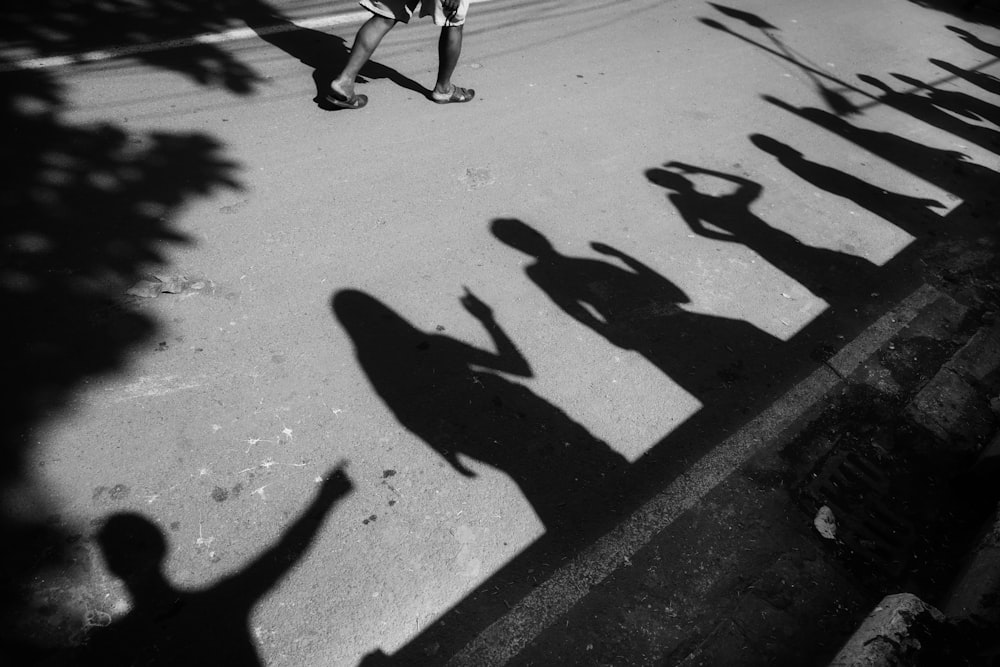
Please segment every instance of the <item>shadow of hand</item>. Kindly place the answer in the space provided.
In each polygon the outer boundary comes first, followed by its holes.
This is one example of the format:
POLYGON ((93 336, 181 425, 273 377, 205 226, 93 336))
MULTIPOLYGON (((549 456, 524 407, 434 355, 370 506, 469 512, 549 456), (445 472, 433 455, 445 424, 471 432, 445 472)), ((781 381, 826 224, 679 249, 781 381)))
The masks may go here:
POLYGON ((353 484, 348 477, 345 470, 347 463, 339 463, 324 479, 318 495, 325 500, 335 500, 348 494, 353 488, 353 484))
POLYGON ((460 301, 464 308, 472 315, 481 321, 486 322, 493 320, 493 311, 488 305, 476 296, 466 287, 465 294, 461 297, 460 301))

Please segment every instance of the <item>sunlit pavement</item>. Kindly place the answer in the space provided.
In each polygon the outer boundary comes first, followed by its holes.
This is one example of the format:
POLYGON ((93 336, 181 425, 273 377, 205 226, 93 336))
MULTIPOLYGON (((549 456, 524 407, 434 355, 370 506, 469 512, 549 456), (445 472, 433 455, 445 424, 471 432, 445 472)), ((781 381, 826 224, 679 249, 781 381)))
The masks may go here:
MULTIPOLYGON (((754 451, 723 458, 707 477, 690 477, 718 446, 921 285, 915 266, 921 240, 988 219, 997 176, 997 30, 910 2, 775 1, 729 7, 700 2, 493 2, 473 5, 456 82, 478 90, 473 103, 440 107, 425 99, 436 68, 436 29, 425 20, 390 32, 358 89, 372 99, 365 110, 329 112, 314 100, 358 27, 354 6, 287 4, 284 20, 249 5, 188 26, 191 36, 251 27, 257 33, 165 51, 149 48, 73 66, 5 66, 25 169, 13 182, 30 212, 8 237, 13 269, 2 287, 26 333, 6 334, 27 352, 11 362, 21 438, 5 481, 7 532, 58 544, 13 572, 36 584, 20 615, 31 642, 80 642, 86 629, 106 636, 142 607, 110 570, 99 530, 111 516, 141 515, 164 537, 167 590, 243 590, 240 604, 216 595, 211 615, 249 615, 249 634, 207 634, 190 643, 218 641, 205 656, 242 642, 268 665, 353 665, 373 651, 402 655, 422 632, 449 636, 424 664, 443 662, 587 546, 675 479, 693 479, 676 497, 679 519, 754 451), (351 488, 321 485, 341 465, 351 488), (105 292, 121 299, 116 308, 96 307, 105 292)), ((626 550, 587 568, 598 581, 631 558, 626 550)), ((82 53, 115 47, 113 40, 80 43, 82 53)), ((131 44, 160 42, 154 29, 131 44)), ((557 627, 560 611, 538 628, 557 627)))

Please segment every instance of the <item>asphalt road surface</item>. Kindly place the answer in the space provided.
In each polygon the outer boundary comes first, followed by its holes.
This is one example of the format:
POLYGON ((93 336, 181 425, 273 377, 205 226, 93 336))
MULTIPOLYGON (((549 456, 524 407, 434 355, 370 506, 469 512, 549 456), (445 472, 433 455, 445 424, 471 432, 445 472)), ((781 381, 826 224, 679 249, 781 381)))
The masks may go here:
POLYGON ((246 618, 250 634, 218 632, 190 642, 193 651, 242 646, 269 665, 354 665, 373 650, 394 654, 513 562, 547 577, 558 566, 541 555, 567 557, 694 463, 818 363, 815 350, 848 338, 912 288, 899 258, 928 230, 966 209, 996 178, 997 122, 961 99, 996 99, 998 31, 904 0, 774 0, 726 6, 702 2, 495 0, 473 4, 455 82, 478 91, 470 104, 438 106, 426 99, 436 70, 436 28, 425 20, 391 31, 358 86, 372 101, 362 111, 328 111, 315 97, 342 60, 363 14, 349 2, 244 3, 145 16, 108 28, 99 13, 19 22, 2 59, 24 168, 11 183, 30 211, 9 238, 18 267, 5 284, 29 351, 11 362, 22 433, 5 479, 5 526, 14 538, 36 528, 65 537, 62 560, 20 566, 48 610, 49 634, 125 632, 147 603, 114 572, 108 518, 127 519, 119 547, 141 561, 140 532, 161 536, 165 597, 213 600, 209 617, 246 618))

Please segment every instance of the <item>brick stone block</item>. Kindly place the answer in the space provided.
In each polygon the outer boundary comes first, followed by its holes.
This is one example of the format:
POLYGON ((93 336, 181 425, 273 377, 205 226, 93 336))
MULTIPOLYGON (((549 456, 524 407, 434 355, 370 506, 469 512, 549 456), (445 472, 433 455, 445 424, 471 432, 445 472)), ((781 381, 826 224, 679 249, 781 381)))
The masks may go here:
POLYGON ((961 572, 954 583, 942 609, 950 618, 965 619, 988 623, 994 626, 1000 622, 1000 564, 1000 507, 998 507, 989 526, 970 555, 961 572))
POLYGON ((961 331, 969 314, 969 309, 948 296, 943 294, 927 306, 904 328, 902 335, 907 337, 922 336, 938 339, 948 338, 957 334, 961 331))
POLYGON ((983 383, 1000 372, 1000 321, 989 327, 985 327, 976 333, 962 349, 947 363, 946 367, 965 377, 970 378, 978 382, 983 383))
POLYGON ((965 451, 977 450, 980 440, 991 433, 994 419, 987 400, 979 389, 972 386, 952 370, 945 367, 917 395, 904 410, 904 416, 913 423, 923 427, 943 443, 947 443, 965 451))
POLYGON ((919 637, 926 624, 942 623, 944 618, 941 613, 912 594, 904 593, 885 597, 869 615, 847 643, 830 663, 828 667, 871 667, 915 663, 909 662, 920 649, 921 645, 919 637))

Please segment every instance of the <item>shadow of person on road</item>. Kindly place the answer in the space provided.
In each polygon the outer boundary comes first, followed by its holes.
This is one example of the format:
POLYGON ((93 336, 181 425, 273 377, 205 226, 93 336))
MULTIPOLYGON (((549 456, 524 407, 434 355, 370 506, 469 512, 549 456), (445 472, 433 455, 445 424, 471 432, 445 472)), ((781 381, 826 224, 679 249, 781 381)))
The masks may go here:
POLYGON ((844 93, 848 91, 860 92, 854 87, 822 70, 787 45, 778 35, 781 29, 767 21, 758 15, 734 8, 710 2, 708 4, 727 17, 737 20, 756 30, 773 45, 771 47, 748 38, 716 20, 707 18, 699 19, 702 24, 737 38, 753 46, 777 56, 798 67, 801 71, 812 83, 818 94, 835 114, 847 116, 860 113, 859 109, 844 93), (840 91, 831 87, 830 83, 838 84, 840 91))
POLYGON ((973 69, 964 69, 946 61, 930 57, 929 62, 958 78, 968 82, 989 93, 1000 95, 1000 77, 981 71, 973 69))
POLYGON ((496 219, 491 226, 494 237, 534 258, 535 262, 525 268, 526 275, 563 311, 619 348, 636 351, 707 406, 720 407, 721 396, 753 377, 758 379, 764 375, 768 356, 781 341, 745 321, 685 311, 680 305, 689 302, 687 295, 669 280, 631 256, 603 243, 594 243, 590 246, 609 260, 566 256, 559 253, 546 237, 522 221, 515 219, 496 219))
POLYGON ((993 44, 985 41, 974 34, 962 28, 955 26, 946 26, 947 29, 960 36, 965 42, 987 54, 996 58, 1000 58, 1000 45, 993 44))
POLYGON ((957 151, 931 147, 889 132, 866 129, 854 125, 834 115, 817 108, 795 107, 771 96, 763 96, 766 101, 831 132, 962 199, 968 214, 972 217, 994 218, 997 193, 1000 189, 1000 173, 982 165, 969 161, 968 156, 957 151))
POLYGON ((742 244, 754 251, 774 267, 800 283, 835 308, 867 291, 878 267, 867 260, 846 253, 804 244, 792 235, 773 227, 752 212, 751 205, 761 194, 762 188, 759 184, 743 177, 677 162, 669 162, 663 168, 647 170, 646 175, 651 182, 672 191, 668 197, 694 233, 715 240, 742 244), (734 183, 737 187, 732 193, 718 196, 703 194, 683 175, 703 174, 734 183))
POLYGON ((1000 153, 1000 131, 969 123, 944 109, 977 121, 986 117, 981 114, 987 114, 994 120, 1000 112, 1000 108, 956 91, 941 91, 910 77, 894 73, 895 78, 918 89, 925 89, 931 92, 930 96, 899 92, 875 77, 861 74, 857 76, 860 80, 882 90, 883 94, 878 98, 878 102, 907 114, 916 119, 980 146, 995 153, 1000 153), (974 106, 979 109, 980 113, 975 113, 970 109, 974 106))
POLYGON ((985 121, 1000 126, 1000 106, 998 106, 963 92, 938 88, 915 78, 896 73, 891 75, 904 83, 928 91, 928 99, 935 105, 962 117, 975 121, 985 121))
MULTIPOLYGON (((88 380, 120 372, 158 329, 157 317, 124 292, 150 271, 163 270, 171 248, 192 241, 174 222, 179 210, 202 197, 240 189, 240 165, 228 158, 225 144, 205 132, 143 131, 114 122, 83 121, 68 114, 66 68, 26 68, 11 48, 0 54, 0 124, 8 129, 0 153, 8 167, 0 199, 0 311, 9 325, 0 328, 0 344, 7 352, 0 361, 0 375, 13 390, 0 409, 0 445, 5 455, 0 475, 0 532, 7 548, 0 550, 0 664, 30 664, 71 641, 81 620, 68 596, 51 595, 43 610, 33 601, 40 581, 51 590, 75 590, 88 558, 79 527, 68 516, 35 468, 35 460, 43 457, 37 430, 61 414, 88 380)), ((42 58, 83 49, 133 45, 221 28, 227 20, 214 3, 160 6, 151 19, 152 3, 68 3, 45 0, 5 7, 0 42, 15 45, 20 57, 42 58)), ((249 66, 215 45, 133 54, 134 60, 242 95, 251 94, 259 78, 249 66)))
POLYGON ((302 559, 334 503, 349 494, 352 485, 342 468, 338 467, 325 478, 312 502, 285 531, 280 540, 240 571, 203 590, 189 591, 178 589, 165 578, 163 569, 168 546, 160 529, 148 519, 136 513, 117 513, 107 519, 96 536, 109 571, 123 580, 131 599, 132 609, 124 618, 94 632, 80 652, 79 664, 89 667, 116 665, 177 667, 183 665, 229 665, 247 667, 262 665, 250 634, 249 621, 254 605, 302 559))
POLYGON ((468 457, 504 472, 516 483, 550 534, 566 534, 580 528, 569 518, 586 507, 599 512, 611 480, 625 467, 625 459, 562 411, 522 385, 502 377, 498 372, 531 378, 530 365, 496 321, 490 308, 468 291, 460 301, 467 311, 480 322, 492 339, 497 352, 485 351, 443 334, 422 332, 376 299, 358 290, 339 291, 332 300, 333 312, 354 343, 357 358, 377 393, 403 426, 422 439, 459 473, 469 478, 477 476, 459 457, 468 457))
POLYGON ((889 191, 871 182, 832 167, 808 160, 801 153, 790 146, 765 135, 755 134, 749 138, 755 146, 777 158, 781 165, 815 187, 853 202, 916 237, 935 234, 945 223, 932 209, 944 209, 945 205, 934 199, 920 198, 889 191))
MULTIPOLYGON (((351 52, 344 39, 338 36, 298 26, 289 19, 267 5, 259 2, 238 0, 237 13, 260 38, 295 58, 314 70, 313 79, 316 86, 316 96, 313 100, 322 108, 328 110, 339 109, 326 101, 326 95, 331 81, 341 72, 351 52)), ((362 83, 378 79, 388 79, 400 87, 417 93, 424 97, 429 97, 431 91, 398 71, 375 61, 368 61, 361 71, 357 82, 362 83)))

